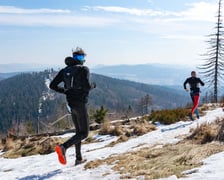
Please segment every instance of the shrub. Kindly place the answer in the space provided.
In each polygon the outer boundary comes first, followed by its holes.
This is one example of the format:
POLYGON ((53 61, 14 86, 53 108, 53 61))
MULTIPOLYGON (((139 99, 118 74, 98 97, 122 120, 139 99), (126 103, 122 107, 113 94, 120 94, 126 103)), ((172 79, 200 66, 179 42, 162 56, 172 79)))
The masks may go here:
POLYGON ((188 138, 189 139, 194 140, 198 143, 201 144, 205 144, 211 142, 216 139, 217 133, 217 129, 211 126, 211 125, 204 124, 196 128, 188 138))
POLYGON ((106 114, 108 111, 109 110, 105 109, 102 105, 101 108, 97 110, 96 111, 93 115, 94 119, 95 117, 95 122, 99 123, 100 124, 104 122, 106 114))
POLYGON ((190 139, 195 141, 200 144, 205 144, 216 140, 219 141, 223 142, 224 140, 224 119, 219 120, 218 118, 214 123, 208 124, 203 124, 199 126, 195 129, 193 130, 191 134, 187 139, 190 139))
POLYGON ((181 120, 185 120, 185 119, 189 112, 189 109, 177 108, 179 109, 168 110, 164 110, 156 111, 152 112, 148 118, 148 120, 154 122, 152 123, 159 122, 163 124, 171 124, 181 120))

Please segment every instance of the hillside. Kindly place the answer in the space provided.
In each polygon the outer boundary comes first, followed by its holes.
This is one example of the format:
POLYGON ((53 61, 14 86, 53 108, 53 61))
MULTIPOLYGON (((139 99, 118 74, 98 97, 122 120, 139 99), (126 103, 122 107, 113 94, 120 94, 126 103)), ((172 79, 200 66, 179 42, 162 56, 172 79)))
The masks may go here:
MULTIPOLYGON (((65 97, 48 89, 49 82, 56 73, 53 71, 43 71, 45 72, 27 73, 20 74, 4 80, 0 81, 0 110, 0 132, 5 133, 9 128, 13 126, 15 127, 22 123, 29 124, 34 128, 29 130, 33 133, 37 131, 38 119, 40 119, 44 122, 50 122, 67 113, 65 106, 65 97)), ((187 101, 185 97, 188 96, 180 91, 161 86, 143 84, 124 80, 120 80, 96 74, 91 74, 91 81, 95 81, 97 84, 97 88, 90 93, 89 103, 91 108, 95 109, 101 106, 103 106, 112 112, 118 112, 120 113, 124 111, 130 106, 136 114, 140 113, 138 106, 141 98, 148 94, 152 97, 153 109, 173 108, 185 105, 187 101)))
POLYGON ((0 72, 1 72, 0 74, 16 73, 27 72, 36 72, 45 71, 43 70, 52 68, 57 69, 61 66, 57 65, 53 65, 55 64, 51 65, 44 64, 32 63, 11 63, 7 64, 3 63, 5 64, 0 64, 0 72))
POLYGON ((14 73, 0 73, 0 81, 4 79, 6 79, 10 77, 12 77, 18 74, 21 74, 18 72, 19 73, 16 72, 14 73))
POLYGON ((119 110, 127 108, 131 104, 136 110, 140 99, 141 98, 148 94, 152 97, 153 109, 163 109, 167 108, 169 109, 178 107, 186 105, 187 101, 187 94, 183 91, 178 90, 166 87, 167 86, 152 85, 134 82, 133 81, 123 80, 112 78, 105 76, 93 74, 91 80, 97 82, 97 88, 90 93, 90 103, 97 105, 103 105, 110 109, 115 110, 119 110))
MULTIPOLYGON (((215 127, 219 130, 217 123, 223 121, 223 117, 224 113, 221 107, 207 111, 203 117, 193 122, 187 122, 181 121, 175 124, 165 126, 163 125, 157 126, 156 129, 143 135, 132 137, 122 141, 118 136, 113 136, 107 135, 103 136, 98 134, 92 135, 93 142, 84 141, 82 148, 83 156, 88 159, 87 162, 78 166, 74 166, 75 156, 74 152, 76 148, 72 147, 66 151, 67 161, 66 165, 59 164, 55 152, 43 155, 35 155, 11 159, 0 157, 1 162, 0 175, 3 179, 69 179, 89 179, 94 180, 100 179, 104 180, 131 179, 155 179, 172 180, 199 179, 208 180, 215 179, 219 180, 223 179, 224 172, 223 163, 223 154, 224 146, 222 142, 214 141, 210 141, 206 143, 200 143, 203 137, 209 139, 209 134, 213 135, 215 131, 215 127), (199 132, 195 138, 188 139, 197 132, 199 132), (201 127, 201 131, 197 130, 201 127), (163 131, 164 128, 168 131, 163 131), (207 129, 205 128, 207 124, 207 129)), ((73 135, 73 133, 58 137, 52 137, 62 140, 73 135)), ((50 142, 49 137, 45 137, 41 143, 50 142)))
POLYGON ((22 123, 31 123, 33 127, 37 127, 37 121, 40 116, 39 111, 40 111, 40 104, 42 104, 41 107, 46 106, 41 112, 41 116, 46 116, 55 113, 56 109, 54 105, 57 101, 57 99, 42 101, 44 95, 48 90, 45 83, 47 76, 48 78, 49 72, 47 71, 43 72, 35 73, 26 73, 20 74, 4 80, 0 81, 0 110, 1 108, 0 115, 0 134, 7 132, 8 129, 13 126, 16 127, 22 123), (51 108, 46 107, 51 106, 51 108))

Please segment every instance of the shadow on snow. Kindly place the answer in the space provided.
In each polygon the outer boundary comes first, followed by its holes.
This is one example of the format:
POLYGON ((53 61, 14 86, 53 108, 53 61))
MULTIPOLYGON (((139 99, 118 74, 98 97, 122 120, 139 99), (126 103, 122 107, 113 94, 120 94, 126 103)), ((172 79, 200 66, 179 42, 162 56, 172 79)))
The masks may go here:
POLYGON ((54 176, 62 172, 62 171, 58 169, 59 170, 55 170, 46 174, 42 175, 32 175, 21 178, 18 179, 20 180, 30 180, 34 179, 43 180, 49 179, 49 178, 54 176))

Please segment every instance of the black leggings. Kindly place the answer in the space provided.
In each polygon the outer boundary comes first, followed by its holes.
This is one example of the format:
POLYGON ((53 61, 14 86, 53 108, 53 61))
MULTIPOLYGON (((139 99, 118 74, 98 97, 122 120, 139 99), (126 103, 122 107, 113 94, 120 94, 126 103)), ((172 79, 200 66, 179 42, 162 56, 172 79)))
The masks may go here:
POLYGON ((63 145, 65 148, 66 149, 72 146, 73 145, 75 145, 76 151, 76 159, 78 160, 82 160, 81 149, 81 141, 87 137, 88 136, 89 128, 89 120, 87 111, 87 107, 86 103, 76 103, 78 102, 72 104, 74 104, 74 107, 71 108, 72 112, 72 119, 75 126, 76 132, 76 134, 66 141, 63 145))

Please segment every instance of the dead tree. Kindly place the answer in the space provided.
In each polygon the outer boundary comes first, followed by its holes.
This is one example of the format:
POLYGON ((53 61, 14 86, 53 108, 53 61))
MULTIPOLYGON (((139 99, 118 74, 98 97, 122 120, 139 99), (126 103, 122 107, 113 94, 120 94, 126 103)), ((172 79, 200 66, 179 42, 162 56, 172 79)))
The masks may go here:
POLYGON ((148 95, 146 95, 140 99, 139 104, 140 110, 142 115, 150 113, 149 112, 149 108, 152 104, 152 97, 151 96, 147 94, 148 95))
POLYGON ((224 72, 223 74, 224 66, 224 56, 223 52, 224 48, 224 34, 222 22, 222 16, 221 12, 222 4, 222 0, 219 0, 218 12, 216 25, 215 27, 216 33, 212 34, 209 35, 210 39, 211 40, 207 41, 209 45, 209 47, 207 51, 203 56, 205 56, 205 62, 203 65, 199 66, 199 69, 201 69, 201 73, 204 75, 205 81, 207 84, 212 86, 213 88, 214 99, 213 102, 217 103, 218 99, 218 86, 223 80, 224 72))

